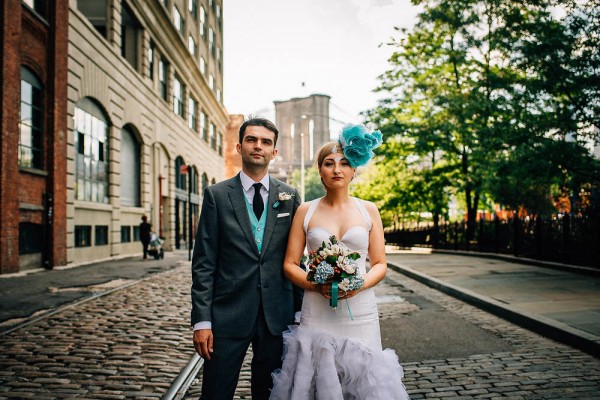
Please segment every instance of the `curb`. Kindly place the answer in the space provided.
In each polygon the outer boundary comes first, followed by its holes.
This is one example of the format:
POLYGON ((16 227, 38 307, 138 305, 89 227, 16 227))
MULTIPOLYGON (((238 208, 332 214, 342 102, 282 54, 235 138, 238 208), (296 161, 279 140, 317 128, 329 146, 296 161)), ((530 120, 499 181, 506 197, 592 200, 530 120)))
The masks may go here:
POLYGON ((420 282, 430 287, 452 296, 529 330, 564 344, 574 347, 600 359, 600 337, 539 315, 531 313, 526 313, 506 304, 500 302, 488 297, 429 276, 414 270, 408 267, 388 262, 388 266, 395 271, 420 282))

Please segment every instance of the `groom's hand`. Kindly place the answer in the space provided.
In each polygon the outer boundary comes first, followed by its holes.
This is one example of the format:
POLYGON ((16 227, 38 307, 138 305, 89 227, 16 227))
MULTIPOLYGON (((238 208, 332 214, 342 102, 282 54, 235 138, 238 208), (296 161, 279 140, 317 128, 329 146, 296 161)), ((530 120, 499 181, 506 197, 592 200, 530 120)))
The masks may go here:
POLYGON ((213 335, 211 329, 201 329, 194 331, 193 340, 195 349, 200 356, 206 360, 210 360, 211 358, 210 354, 213 352, 213 335))

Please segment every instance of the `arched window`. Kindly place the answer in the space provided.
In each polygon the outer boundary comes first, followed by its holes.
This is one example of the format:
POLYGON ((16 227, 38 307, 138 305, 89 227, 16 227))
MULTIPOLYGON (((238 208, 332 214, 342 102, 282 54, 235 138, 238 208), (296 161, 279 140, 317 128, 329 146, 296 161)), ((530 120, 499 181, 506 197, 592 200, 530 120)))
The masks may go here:
POLYGON ((108 157, 108 120, 101 108, 89 98, 84 98, 76 104, 74 115, 75 124, 74 139, 76 158, 76 180, 75 195, 76 199, 95 202, 108 203, 109 168, 108 157))
POLYGON ((32 168, 43 169, 43 138, 44 134, 43 123, 44 119, 43 106, 43 87, 40 81, 28 68, 21 67, 21 81, 20 130, 18 161, 20 166, 32 168))
POLYGON ((185 190, 187 189, 186 181, 187 175, 183 174, 182 175, 181 167, 186 164, 185 163, 182 157, 178 156, 175 161, 175 184, 176 188, 182 189, 185 190))
POLYGON ((191 170, 192 175, 191 178, 191 192, 197 194, 199 193, 198 188, 198 171, 196 167, 194 165, 191 170))
POLYGON ((203 173, 202 178, 202 189, 203 193, 204 191, 209 185, 209 181, 208 177, 206 173, 203 173))
POLYGON ((121 204, 127 206, 133 206, 137 207, 141 205, 140 188, 140 145, 131 127, 125 126, 121 131, 121 204))

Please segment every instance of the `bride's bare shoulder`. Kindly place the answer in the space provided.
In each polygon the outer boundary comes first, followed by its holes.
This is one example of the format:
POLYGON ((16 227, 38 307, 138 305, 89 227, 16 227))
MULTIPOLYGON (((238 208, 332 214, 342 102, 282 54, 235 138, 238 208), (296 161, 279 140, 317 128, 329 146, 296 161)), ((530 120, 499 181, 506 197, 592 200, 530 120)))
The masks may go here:
POLYGON ((295 215, 296 218, 303 218, 306 214, 310 206, 310 202, 305 202, 301 204, 300 205, 297 209, 295 215))

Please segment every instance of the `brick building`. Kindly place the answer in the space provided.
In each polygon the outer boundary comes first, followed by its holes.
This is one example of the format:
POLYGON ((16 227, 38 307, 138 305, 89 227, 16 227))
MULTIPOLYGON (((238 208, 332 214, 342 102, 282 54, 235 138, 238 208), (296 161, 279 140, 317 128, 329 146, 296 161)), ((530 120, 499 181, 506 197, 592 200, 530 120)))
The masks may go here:
POLYGON ((67 29, 68 7, 67 2, 50 2, 38 0, 4 0, 0 6, 2 60, 1 77, 2 87, 0 108, 2 129, 0 159, 0 248, 0 273, 16 272, 23 268, 50 267, 66 263, 67 255, 66 242, 66 163, 65 159, 67 138, 67 29))
POLYGON ((7 0, 2 5, 2 43, 4 55, 2 71, 3 92, 1 182, 4 188, 16 188, 2 191, 1 272, 13 272, 26 267, 38 267, 49 259, 48 266, 85 262, 141 252, 138 227, 142 215, 148 215, 157 233, 164 237, 166 249, 187 248, 198 217, 203 187, 223 179, 223 135, 228 119, 223 103, 223 23, 222 2, 217 0, 76 0, 52 2, 37 0, 7 0), (18 110, 19 98, 22 108, 37 110, 39 101, 43 102, 44 125, 31 127, 41 139, 23 132, 25 121, 18 110), (43 237, 49 256, 39 249, 28 249, 29 238, 43 237), (41 168, 26 166, 24 162, 39 163, 37 154, 43 154, 41 168), (33 103, 27 103, 30 92, 22 89, 27 83, 32 87, 33 103), (36 98, 40 86, 45 92, 42 100, 36 98), (17 22, 15 8, 23 15, 17 22), (29 154, 29 161, 18 154, 29 154))

